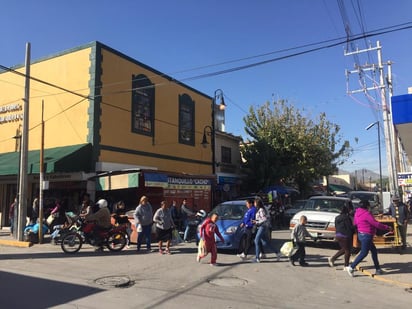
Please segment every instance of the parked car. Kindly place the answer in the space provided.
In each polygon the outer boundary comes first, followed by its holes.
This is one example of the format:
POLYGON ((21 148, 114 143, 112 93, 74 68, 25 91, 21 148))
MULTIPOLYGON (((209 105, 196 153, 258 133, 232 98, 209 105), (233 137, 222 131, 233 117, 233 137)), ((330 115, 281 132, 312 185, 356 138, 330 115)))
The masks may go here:
POLYGON ((287 222, 288 224, 295 214, 303 209, 307 200, 296 200, 296 201, 292 203, 291 207, 287 208, 285 211, 285 222, 287 222))
POLYGON ((348 198, 328 196, 314 196, 307 200, 303 209, 294 215, 290 222, 290 229, 293 229, 296 224, 298 224, 301 216, 304 215, 308 218, 306 226, 309 233, 318 240, 333 240, 335 237, 335 218, 339 215, 341 210, 345 205, 349 207, 352 206, 352 201, 348 198))
MULTIPOLYGON (((213 213, 219 214, 219 218, 216 224, 218 228, 224 239, 223 243, 219 241, 217 243, 217 249, 237 250, 240 244, 245 236, 240 225, 247 210, 246 204, 246 200, 240 199, 242 200, 237 200, 227 201, 219 204, 208 214, 209 218, 213 213)), ((198 227, 198 234, 199 236, 201 223, 198 227)))
POLYGON ((376 215, 383 212, 383 210, 382 206, 380 202, 379 195, 377 192, 367 191, 352 191, 348 192, 348 198, 350 198, 355 208, 357 208, 360 201, 363 200, 368 200, 370 204, 370 210, 372 214, 376 215))
MULTIPOLYGON (((218 228, 224 239, 223 243, 219 241, 217 243, 217 249, 227 249, 234 250, 238 248, 243 234, 240 227, 244 215, 247 210, 246 204, 246 200, 234 200, 232 201, 228 201, 218 204, 208 215, 209 218, 214 213, 218 214, 219 218, 216 224, 218 228)), ((200 232, 200 223, 198 229, 198 236, 200 232)))

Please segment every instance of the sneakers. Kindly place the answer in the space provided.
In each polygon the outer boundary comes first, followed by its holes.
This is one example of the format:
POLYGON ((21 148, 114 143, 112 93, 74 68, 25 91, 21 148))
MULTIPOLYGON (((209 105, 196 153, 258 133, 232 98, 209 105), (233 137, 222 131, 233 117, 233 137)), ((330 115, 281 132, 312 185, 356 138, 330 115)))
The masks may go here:
POLYGON ((266 255, 263 253, 259 253, 259 259, 266 259, 266 255))
POLYGON ((216 263, 210 263, 210 266, 214 267, 219 265, 216 263))
POLYGON ((281 254, 279 253, 277 253, 276 255, 276 259, 279 263, 281 259, 281 254))
POLYGON ((383 273, 382 269, 377 269, 375 273, 375 275, 383 275, 383 273))
POLYGON ((351 266, 347 266, 346 269, 347 273, 348 271, 349 276, 354 277, 354 271, 351 266))
POLYGON ((246 257, 247 256, 243 253, 239 254, 237 254, 238 257, 242 259, 245 259, 246 257))
POLYGON ((260 259, 256 258, 255 258, 250 261, 253 263, 260 263, 260 259))
POLYGON ((299 262, 300 266, 304 267, 309 266, 309 263, 305 262, 300 262, 300 264, 299 262))
POLYGON ((335 266, 334 263, 334 259, 333 261, 332 257, 328 257, 328 263, 330 267, 334 267, 335 266))
POLYGON ((342 270, 345 271, 347 271, 347 266, 344 266, 342 270))
POLYGON ((200 262, 202 257, 198 254, 196 258, 196 260, 199 264, 200 262))

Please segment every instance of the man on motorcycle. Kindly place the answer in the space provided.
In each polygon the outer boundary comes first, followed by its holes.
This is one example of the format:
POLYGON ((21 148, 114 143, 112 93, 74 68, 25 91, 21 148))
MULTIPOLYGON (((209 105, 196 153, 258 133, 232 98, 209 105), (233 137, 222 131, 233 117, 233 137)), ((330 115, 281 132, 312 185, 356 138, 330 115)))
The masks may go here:
POLYGON ((85 220, 88 221, 95 221, 96 223, 92 232, 97 246, 96 251, 103 251, 103 249, 99 235, 101 230, 107 230, 111 228, 111 216, 110 211, 108 208, 108 203, 105 199, 101 199, 95 204, 100 208, 94 213, 90 213, 85 216, 85 220))

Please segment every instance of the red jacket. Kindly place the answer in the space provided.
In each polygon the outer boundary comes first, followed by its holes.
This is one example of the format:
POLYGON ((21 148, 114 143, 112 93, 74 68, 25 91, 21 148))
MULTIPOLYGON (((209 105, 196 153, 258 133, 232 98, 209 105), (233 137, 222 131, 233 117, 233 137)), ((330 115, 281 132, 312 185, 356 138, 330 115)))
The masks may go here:
POLYGON ((200 237, 204 239, 206 243, 215 243, 215 234, 219 237, 222 242, 224 242, 224 240, 215 223, 209 218, 207 218, 203 223, 201 226, 200 231, 200 237))

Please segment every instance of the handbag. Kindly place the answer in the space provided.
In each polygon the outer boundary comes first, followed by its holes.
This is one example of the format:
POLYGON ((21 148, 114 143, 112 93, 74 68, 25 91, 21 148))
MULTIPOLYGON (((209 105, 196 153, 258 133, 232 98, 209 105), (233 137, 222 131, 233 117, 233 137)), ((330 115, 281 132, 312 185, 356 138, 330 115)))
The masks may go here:
POLYGON ((297 249, 294 245, 293 241, 287 241, 281 246, 280 250, 281 254, 287 257, 291 257, 296 251, 297 249))

